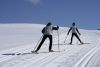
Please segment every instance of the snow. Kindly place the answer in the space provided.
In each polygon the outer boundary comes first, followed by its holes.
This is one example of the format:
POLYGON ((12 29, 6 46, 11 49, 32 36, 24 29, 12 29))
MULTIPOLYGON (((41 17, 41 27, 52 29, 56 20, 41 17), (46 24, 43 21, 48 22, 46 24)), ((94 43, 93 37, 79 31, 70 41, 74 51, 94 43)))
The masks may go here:
POLYGON ((80 44, 78 40, 75 38, 74 37, 73 45, 69 45, 71 33, 69 36, 66 35, 69 28, 65 27, 60 27, 59 32, 59 50, 58 47, 58 36, 57 31, 54 31, 53 36, 53 44, 52 49, 56 52, 48 52, 48 42, 49 44, 48 38, 42 46, 38 53, 40 54, 32 54, 31 51, 34 50, 34 49, 37 44, 37 43, 40 39, 42 35, 41 31, 42 29, 45 25, 37 24, 0 24, 0 67, 100 67, 100 56, 99 58, 100 52, 100 32, 96 30, 89 30, 79 29, 82 35, 80 36, 81 40, 86 44, 80 44), (65 43, 64 42, 66 36, 67 38, 66 40, 65 43), (22 54, 18 55, 16 55, 20 53, 22 54))

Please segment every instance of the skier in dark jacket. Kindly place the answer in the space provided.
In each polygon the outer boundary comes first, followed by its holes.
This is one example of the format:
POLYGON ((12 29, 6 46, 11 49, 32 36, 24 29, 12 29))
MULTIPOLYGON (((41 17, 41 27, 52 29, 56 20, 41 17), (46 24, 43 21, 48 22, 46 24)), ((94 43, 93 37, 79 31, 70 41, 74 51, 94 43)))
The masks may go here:
POLYGON ((80 35, 81 35, 78 30, 76 26, 75 27, 75 22, 73 22, 72 24, 72 28, 71 26, 67 34, 68 36, 69 34, 69 32, 72 31, 71 41, 70 44, 72 44, 73 36, 77 36, 76 37, 80 42, 82 45, 83 43, 78 36, 77 33, 80 35))
POLYGON ((46 38, 49 38, 50 41, 49 46, 49 52, 53 52, 52 47, 52 34, 53 30, 58 30, 59 28, 59 26, 55 27, 54 28, 51 22, 47 22, 49 23, 45 26, 47 27, 44 27, 42 31, 43 35, 42 41, 41 41, 39 45, 35 51, 32 51, 32 53, 36 52, 36 54, 39 49, 40 49, 46 38))

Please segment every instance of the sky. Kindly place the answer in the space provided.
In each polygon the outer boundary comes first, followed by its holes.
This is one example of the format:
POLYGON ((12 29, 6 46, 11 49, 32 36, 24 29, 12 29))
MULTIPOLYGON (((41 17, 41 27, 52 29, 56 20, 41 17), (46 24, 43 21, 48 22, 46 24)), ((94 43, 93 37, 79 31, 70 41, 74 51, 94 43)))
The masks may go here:
POLYGON ((0 23, 34 23, 43 24, 47 24, 48 21, 51 21, 54 25, 65 26, 70 27, 72 23, 72 22, 76 22, 76 24, 79 28, 88 29, 95 29, 100 28, 100 0, 0 0, 0 23))

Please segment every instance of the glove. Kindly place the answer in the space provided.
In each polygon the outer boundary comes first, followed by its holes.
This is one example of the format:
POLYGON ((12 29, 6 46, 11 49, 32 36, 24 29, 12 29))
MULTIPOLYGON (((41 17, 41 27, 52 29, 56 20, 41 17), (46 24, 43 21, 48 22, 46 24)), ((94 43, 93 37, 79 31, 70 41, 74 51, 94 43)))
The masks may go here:
POLYGON ((58 31, 59 27, 57 24, 57 29, 58 31))

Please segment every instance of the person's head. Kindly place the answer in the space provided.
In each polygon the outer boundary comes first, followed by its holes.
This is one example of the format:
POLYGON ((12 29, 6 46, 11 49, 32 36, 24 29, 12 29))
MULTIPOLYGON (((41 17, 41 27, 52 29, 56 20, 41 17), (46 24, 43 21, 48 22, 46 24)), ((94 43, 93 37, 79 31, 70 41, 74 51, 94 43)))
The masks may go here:
POLYGON ((75 22, 73 22, 72 25, 75 26, 75 22))
POLYGON ((53 24, 51 22, 47 22, 49 23, 45 26, 49 26, 53 24))

